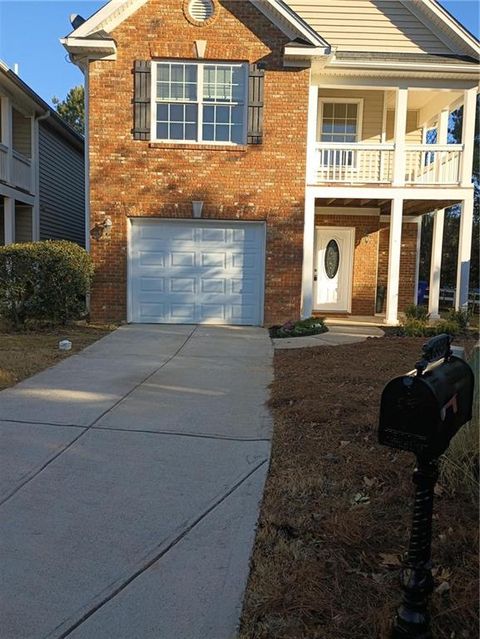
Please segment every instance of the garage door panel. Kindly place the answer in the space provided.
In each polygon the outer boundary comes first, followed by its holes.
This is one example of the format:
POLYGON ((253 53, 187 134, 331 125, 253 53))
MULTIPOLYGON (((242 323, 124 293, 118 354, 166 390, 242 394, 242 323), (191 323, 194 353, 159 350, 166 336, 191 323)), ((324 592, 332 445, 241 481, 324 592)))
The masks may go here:
POLYGON ((130 292, 132 321, 141 322, 252 324, 261 324, 263 315, 264 239, 264 224, 233 222, 212 223, 201 221, 183 222, 159 220, 134 220, 131 237, 130 264, 130 292))

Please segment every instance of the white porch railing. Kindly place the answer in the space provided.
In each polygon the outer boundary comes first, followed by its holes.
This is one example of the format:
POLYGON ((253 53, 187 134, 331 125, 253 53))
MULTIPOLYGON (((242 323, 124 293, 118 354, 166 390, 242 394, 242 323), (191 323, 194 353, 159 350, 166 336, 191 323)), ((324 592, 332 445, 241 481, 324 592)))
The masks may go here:
POLYGON ((317 143, 316 148, 316 164, 318 168, 317 174, 319 182, 336 183, 389 183, 392 179, 394 145, 350 144, 317 143))
POLYGON ((30 192, 32 191, 32 171, 31 160, 25 157, 16 151, 13 151, 13 160, 11 180, 14 186, 30 192))
POLYGON ((405 180, 406 184, 451 185, 459 184, 460 179, 460 173, 463 145, 450 145, 429 145, 407 146, 405 159, 406 171, 405 180))
MULTIPOLYGON (((388 184, 392 184, 395 144, 352 144, 318 143, 315 146, 315 172, 317 183, 322 184, 388 184)), ((407 145, 405 153, 405 182, 406 186, 417 185, 443 186, 459 184, 460 178, 463 145, 407 145)))
POLYGON ((8 148, 2 144, 0 144, 0 180, 7 181, 8 175, 8 148))

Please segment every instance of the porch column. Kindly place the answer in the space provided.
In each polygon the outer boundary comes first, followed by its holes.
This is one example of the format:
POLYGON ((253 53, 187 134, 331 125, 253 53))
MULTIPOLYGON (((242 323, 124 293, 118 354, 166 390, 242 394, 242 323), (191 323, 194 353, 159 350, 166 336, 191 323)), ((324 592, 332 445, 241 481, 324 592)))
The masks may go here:
POLYGON ((459 236, 457 272, 455 299, 455 310, 466 310, 468 306, 469 280, 473 218, 473 189, 462 203, 459 236))
POLYGON ((388 276, 387 287, 387 298, 385 323, 388 325, 398 325, 398 307, 399 287, 400 265, 401 246, 402 224, 403 199, 397 198, 391 201, 391 208, 389 236, 388 276))
POLYGON ((422 215, 417 222, 417 234, 416 251, 415 274, 415 282, 414 293, 413 304, 417 305, 419 286, 419 282, 420 260, 421 247, 422 229, 422 215))
POLYGON ((464 98, 463 116, 462 131, 463 155, 461 170, 461 187, 471 187, 472 181, 473 161, 474 147, 476 108, 477 92, 477 88, 475 87, 464 91, 464 98))
POLYGON ((303 250, 302 285, 301 314, 302 319, 310 317, 313 309, 313 284, 314 262, 315 223, 315 197, 309 193, 309 189, 306 189, 304 223, 303 250))
MULTIPOLYGON (((317 172, 318 168, 317 163, 317 154, 316 149, 318 106, 318 102, 319 90, 318 86, 311 84, 309 88, 309 98, 308 103, 307 126, 307 184, 315 184, 317 181, 317 172)), ((310 82, 312 82, 312 78, 310 78, 310 82)))
POLYGON ((448 108, 442 110, 439 115, 438 119, 437 128, 437 144, 444 145, 448 143, 448 129, 449 117, 450 113, 448 108))
POLYGON ((406 134, 407 112, 408 102, 408 87, 399 87, 396 92, 395 118, 394 135, 394 141, 395 145, 393 163, 393 186, 403 186, 405 182, 406 152, 406 144, 405 140, 406 134))
POLYGON ((15 240, 15 199, 8 197, 4 197, 4 239, 5 245, 12 244, 15 240))
POLYGON ((431 262, 429 288, 429 294, 428 311, 432 319, 439 319, 439 302, 442 255, 444 220, 445 209, 434 211, 431 255, 431 262))

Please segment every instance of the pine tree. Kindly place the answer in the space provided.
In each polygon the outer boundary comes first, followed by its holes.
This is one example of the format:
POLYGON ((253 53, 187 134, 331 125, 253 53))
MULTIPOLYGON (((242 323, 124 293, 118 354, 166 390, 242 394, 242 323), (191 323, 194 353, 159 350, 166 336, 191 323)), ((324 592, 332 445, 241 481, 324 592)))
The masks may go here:
POLYGON ((78 132, 84 134, 85 107, 84 106, 84 88, 82 84, 71 89, 63 101, 56 97, 53 97, 52 101, 55 106, 58 113, 68 124, 78 132))

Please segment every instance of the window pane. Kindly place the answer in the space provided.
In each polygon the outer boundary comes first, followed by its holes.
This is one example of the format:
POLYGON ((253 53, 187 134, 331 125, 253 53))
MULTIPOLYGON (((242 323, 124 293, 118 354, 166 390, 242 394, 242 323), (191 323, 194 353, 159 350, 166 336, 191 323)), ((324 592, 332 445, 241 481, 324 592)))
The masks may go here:
POLYGON ((170 123, 170 139, 175 139, 179 140, 183 139, 183 124, 176 123, 172 123, 171 125, 170 123))
POLYGON ((324 121, 323 124, 322 128, 322 132, 327 133, 331 133, 333 130, 333 122, 331 121, 324 121))
POLYGON ((168 139, 168 125, 169 124, 161 122, 163 123, 157 123, 157 136, 156 134, 157 139, 168 139))
POLYGON ((230 117, 230 108, 226 106, 218 106, 216 109, 216 122, 219 123, 224 124, 229 123, 230 117))
POLYGON ((176 122, 183 122, 184 118, 184 107, 185 106, 181 105, 172 104, 171 106, 170 104, 170 120, 176 122))
POLYGON ((195 124, 186 124, 185 127, 185 139, 190 140, 196 140, 197 138, 197 125, 195 124))
POLYGON ((182 100, 184 96, 184 86, 181 84, 172 84, 170 88, 171 90, 171 99, 182 100))
POLYGON ((168 105, 166 104, 157 104, 157 120, 162 121, 166 121, 168 118, 168 105))
POLYGON ((240 67, 233 68, 232 81, 232 95, 233 101, 238 102, 243 102, 245 98, 245 90, 244 86, 245 82, 245 75, 244 68, 240 67))
POLYGON ((186 84, 185 87, 185 99, 188 101, 196 101, 197 97, 197 89, 195 84, 186 84))
POLYGON ((162 83, 157 83, 157 98, 162 99, 169 99, 169 84, 161 82, 162 83))
POLYGON ((208 141, 213 141, 214 139, 214 126, 209 124, 204 124, 203 127, 203 140, 208 141))
POLYGON ((352 142, 352 143, 356 142, 356 136, 354 135, 345 135, 345 142, 348 143, 352 142))
POLYGON ((203 119, 205 123, 213 123, 214 121, 214 107, 212 106, 204 106, 203 111, 203 119))
POLYGON ((188 82, 196 83, 197 81, 197 66, 195 65, 186 65, 185 68, 185 81, 188 82))
POLYGON ((219 141, 229 141, 229 129, 228 125, 220 125, 216 127, 216 140, 219 141))
POLYGON ((186 122, 195 123, 197 122, 197 106, 195 105, 186 105, 185 108, 185 120, 186 122))
POLYGON ((161 64, 162 65, 158 65, 157 72, 157 81, 163 81, 168 82, 169 80, 169 65, 165 65, 161 64))
POLYGON ((338 104, 338 103, 334 105, 334 112, 335 118, 346 118, 346 104, 338 104))
POLYGON ((346 126, 346 133, 356 134, 356 123, 352 124, 351 123, 347 123, 346 126))
POLYGON ((236 106, 232 107, 232 120, 233 124, 242 125, 243 128, 244 114, 244 108, 240 106, 236 106))
POLYGON ((357 114, 357 109, 358 105, 356 104, 348 104, 347 107, 347 116, 350 118, 355 118, 356 120, 357 114))
POLYGON ((203 97, 205 101, 214 101, 215 99, 215 85, 213 84, 204 84, 203 97))
POLYGON ((322 134, 321 139, 322 142, 332 142, 333 140, 333 139, 332 135, 328 135, 322 134))
POLYGON ((323 113, 324 117, 333 117, 333 104, 331 103, 324 103, 323 106, 323 113))
POLYGON ((172 82, 179 82, 183 83, 184 79, 184 66, 179 64, 172 64, 171 67, 171 78, 172 82))
POLYGON ((235 143, 240 144, 244 143, 243 129, 243 125, 234 125, 231 130, 231 141, 235 143))

